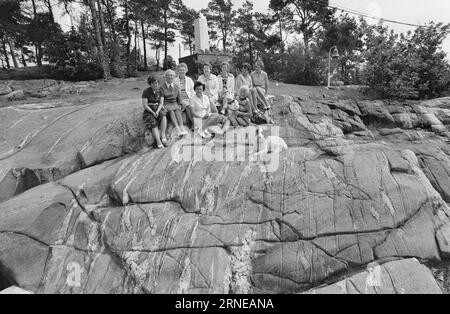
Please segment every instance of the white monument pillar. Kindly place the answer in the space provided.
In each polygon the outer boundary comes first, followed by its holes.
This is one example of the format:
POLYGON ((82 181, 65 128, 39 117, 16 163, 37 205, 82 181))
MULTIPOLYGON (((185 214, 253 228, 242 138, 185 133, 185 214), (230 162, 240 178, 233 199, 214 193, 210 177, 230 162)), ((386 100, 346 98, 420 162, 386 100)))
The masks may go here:
POLYGON ((209 41, 209 37, 207 20, 204 15, 201 12, 199 18, 195 20, 194 24, 195 34, 195 47, 196 51, 203 50, 203 51, 211 49, 210 48, 209 41))

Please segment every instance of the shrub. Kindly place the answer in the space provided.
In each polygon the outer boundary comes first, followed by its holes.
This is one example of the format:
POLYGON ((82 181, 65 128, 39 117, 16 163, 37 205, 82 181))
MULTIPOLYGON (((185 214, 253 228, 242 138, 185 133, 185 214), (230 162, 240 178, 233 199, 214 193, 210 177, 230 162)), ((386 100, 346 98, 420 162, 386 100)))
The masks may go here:
POLYGON ((370 27, 367 32, 367 49, 364 54, 367 61, 364 70, 364 76, 367 84, 380 92, 386 97, 407 99, 430 98, 442 95, 450 86, 450 67, 445 54, 441 49, 442 43, 450 30, 450 25, 430 23, 426 26, 417 28, 416 30, 405 35, 398 35, 382 26, 370 27))

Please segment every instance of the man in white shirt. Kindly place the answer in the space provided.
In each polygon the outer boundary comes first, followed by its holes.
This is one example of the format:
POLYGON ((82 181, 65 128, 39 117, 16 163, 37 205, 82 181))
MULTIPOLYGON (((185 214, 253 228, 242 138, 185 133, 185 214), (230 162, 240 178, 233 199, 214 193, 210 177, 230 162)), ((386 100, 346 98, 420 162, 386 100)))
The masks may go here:
POLYGON ((212 113, 211 108, 210 101, 208 96, 204 94, 205 85, 200 81, 194 84, 194 89, 196 93, 190 100, 190 105, 193 111, 194 121, 194 125, 195 131, 199 133, 201 137, 208 138, 211 136, 208 131, 208 128, 214 126, 219 125, 223 125, 220 134, 226 132, 230 126, 230 122, 228 118, 224 116, 217 113, 212 113))

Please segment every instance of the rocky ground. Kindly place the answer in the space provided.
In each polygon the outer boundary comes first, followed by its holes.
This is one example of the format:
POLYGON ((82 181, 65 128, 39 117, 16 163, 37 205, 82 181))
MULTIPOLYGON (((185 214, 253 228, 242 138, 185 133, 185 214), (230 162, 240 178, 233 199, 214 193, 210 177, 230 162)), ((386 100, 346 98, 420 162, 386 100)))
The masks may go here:
POLYGON ((282 153, 276 172, 266 173, 267 163, 241 158, 238 151, 251 151, 254 145, 251 135, 234 141, 219 136, 204 145, 216 157, 227 147, 233 147, 234 161, 176 160, 173 147, 190 148, 189 140, 173 140, 171 149, 143 151, 145 130, 141 120, 140 90, 146 85, 142 80, 90 84, 87 90, 66 94, 60 90, 39 99, 28 93, 24 100, 3 100, 0 110, 0 290, 14 285, 35 293, 443 293, 449 292, 450 220, 450 98, 413 102, 370 100, 350 88, 336 91, 273 84, 273 118, 289 148, 282 153), (375 262, 378 266, 380 286, 367 285, 368 267, 375 262), (79 285, 73 283, 78 265, 81 272, 79 285))

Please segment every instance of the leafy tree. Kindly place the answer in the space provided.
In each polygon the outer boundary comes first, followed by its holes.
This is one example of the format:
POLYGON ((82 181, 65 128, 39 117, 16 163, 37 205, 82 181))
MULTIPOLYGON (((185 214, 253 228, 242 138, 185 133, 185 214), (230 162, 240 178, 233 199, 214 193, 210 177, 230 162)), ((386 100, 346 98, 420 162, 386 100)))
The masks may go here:
POLYGON ((325 58, 324 59, 316 46, 311 46, 308 53, 306 53, 305 48, 301 43, 294 43, 287 48, 286 55, 286 63, 289 65, 279 78, 283 81, 287 83, 303 85, 309 85, 313 86, 318 85, 322 85, 326 76, 327 62, 325 58))
POLYGON ((119 2, 116 0, 105 0, 104 5, 105 11, 104 18, 104 22, 106 26, 106 29, 109 35, 109 40, 106 41, 106 49, 108 52, 111 65, 111 72, 112 76, 119 77, 123 77, 123 72, 122 68, 123 64, 121 57, 122 52, 121 47, 125 46, 125 42, 120 37, 119 31, 121 27, 117 12, 119 8, 119 2))
POLYGON ((337 46, 340 55, 339 60, 340 73, 344 83, 358 84, 357 75, 358 67, 362 61, 363 38, 364 34, 363 30, 358 23, 356 19, 345 14, 330 19, 323 23, 323 29, 318 34, 318 40, 319 46, 325 56, 328 57, 329 50, 334 46, 337 46))
POLYGON ((167 69, 168 55, 168 45, 176 41, 176 35, 175 31, 177 28, 177 19, 179 14, 178 10, 180 7, 180 0, 153 0, 149 1, 145 0, 131 0, 145 6, 147 18, 152 27, 151 35, 160 40, 162 37, 164 46, 164 69, 167 69))
POLYGON ((255 61, 260 57, 265 54, 269 47, 273 47, 274 43, 279 44, 280 40, 277 35, 270 35, 270 30, 273 24, 273 20, 267 15, 254 11, 253 2, 249 0, 247 0, 243 3, 242 7, 237 10, 234 25, 237 31, 237 34, 235 42, 238 56, 239 63, 246 61, 250 63, 252 67, 255 61))
POLYGON ((273 12, 272 19, 273 19, 272 23, 277 24, 280 50, 281 50, 281 59, 282 69, 284 72, 285 66, 285 37, 287 37, 283 34, 287 31, 287 27, 293 19, 293 14, 287 6, 278 5, 278 2, 269 2, 269 9, 273 12))
POLYGON ((275 11, 289 10, 292 14, 293 18, 290 24, 291 29, 302 34, 306 53, 308 53, 310 44, 317 33, 322 23, 330 19, 334 13, 334 10, 329 8, 329 0, 312 1, 310 0, 270 0, 270 8, 275 11))
POLYGON ((7 47, 9 48, 11 58, 13 61, 14 67, 18 68, 18 64, 15 53, 16 48, 19 44, 23 43, 24 39, 25 24, 27 21, 26 17, 22 13, 20 4, 18 1, 10 0, 0 1, 0 40, 5 60, 8 68, 10 67, 9 61, 9 57, 7 47))
POLYGON ((31 42, 36 43, 39 48, 38 54, 39 54, 38 58, 46 60, 46 53, 49 50, 44 47, 54 40, 57 40, 58 36, 62 31, 60 25, 52 21, 52 16, 48 13, 37 13, 34 19, 32 19, 28 25, 27 30, 27 37, 31 42))
POLYGON ((163 34, 164 42, 164 70, 168 69, 168 62, 169 64, 168 55, 168 48, 169 44, 175 42, 175 33, 176 25, 175 21, 176 17, 176 5, 175 1, 171 0, 158 0, 157 8, 159 9, 159 19, 157 16, 155 19, 155 25, 161 29, 163 34))
POLYGON ((443 42, 450 33, 450 24, 434 23, 429 23, 428 25, 417 28, 413 34, 404 39, 415 48, 413 52, 415 57, 418 61, 418 68, 417 68, 419 79, 417 83, 417 88, 420 98, 429 98, 437 96, 450 87, 450 65, 446 58, 446 54, 442 49, 443 42))
POLYGON ((98 79, 103 76, 101 65, 99 63, 97 54, 94 48, 96 44, 95 39, 91 36, 93 29, 90 23, 83 14, 80 19, 80 25, 78 29, 73 29, 67 33, 60 33, 55 36, 54 40, 49 41, 45 47, 46 53, 49 62, 55 65, 54 74, 56 78, 67 80, 85 80, 98 79))
POLYGON ((104 46, 102 36, 101 26, 100 24, 98 12, 96 8, 96 4, 94 0, 89 0, 88 4, 90 9, 93 23, 97 46, 99 61, 101 65, 103 73, 103 78, 106 80, 110 78, 110 73, 109 62, 104 50, 104 46))
POLYGON ((207 9, 202 10, 202 12, 208 20, 208 24, 211 30, 211 39, 216 40, 221 40, 222 42, 223 51, 227 53, 227 49, 231 35, 233 32, 233 23, 236 13, 233 9, 233 4, 231 0, 211 0, 208 5, 207 9))
POLYGON ((153 48, 155 52, 156 68, 157 72, 160 68, 161 60, 160 50, 164 47, 164 34, 159 31, 154 29, 149 32, 150 44, 152 48, 153 48))
POLYGON ((366 62, 364 73, 367 84, 381 92, 387 97, 404 98, 418 98, 435 97, 450 87, 450 66, 442 49, 442 43, 450 31, 450 25, 431 23, 425 26, 419 27, 413 32, 399 35, 381 25, 366 28, 366 44, 367 48, 364 54, 366 62))
POLYGON ((255 14, 253 11, 253 2, 247 0, 243 3, 242 7, 237 10, 237 14, 235 18, 234 24, 239 31, 237 37, 236 44, 242 46, 248 46, 248 50, 249 60, 252 67, 254 62, 254 44, 256 35, 255 20, 255 14))
POLYGON ((182 40, 184 45, 188 46, 191 56, 194 52, 195 35, 194 26, 194 20, 198 18, 200 14, 196 10, 189 8, 180 1, 179 0, 178 8, 177 23, 177 27, 180 33, 180 36, 182 40))

